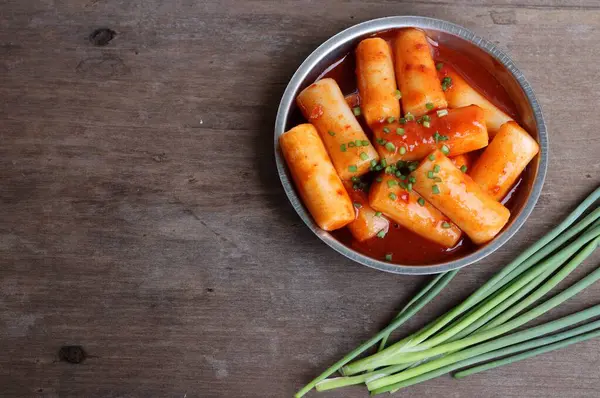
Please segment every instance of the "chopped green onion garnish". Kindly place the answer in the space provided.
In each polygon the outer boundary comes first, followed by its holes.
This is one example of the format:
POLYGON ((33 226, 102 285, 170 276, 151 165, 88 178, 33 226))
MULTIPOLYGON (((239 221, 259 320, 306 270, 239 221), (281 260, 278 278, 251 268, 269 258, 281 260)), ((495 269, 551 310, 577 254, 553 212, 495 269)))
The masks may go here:
POLYGON ((436 64, 436 68, 438 71, 442 69, 444 65, 442 62, 440 62, 436 64))
POLYGON ((380 163, 382 167, 386 167, 387 165, 387 161, 384 157, 384 159, 382 159, 380 163))
POLYGON ((433 185, 432 188, 432 193, 435 194, 439 194, 440 192, 439 187, 437 185, 433 185))
POLYGON ((384 168, 380 165, 377 165, 375 168, 376 171, 380 171, 384 168))
POLYGON ((426 103, 426 105, 425 105, 428 110, 432 110, 434 108, 434 104, 432 103, 426 103))
POLYGON ((407 189, 407 185, 406 182, 402 181, 401 182, 400 180, 399 185, 401 188, 406 190, 407 189))
POLYGON ((435 156, 432 154, 431 153, 428 157, 428 158, 430 161, 434 161, 435 160, 435 156))
POLYGON ((348 167, 348 171, 353 172, 357 172, 357 167, 356 165, 352 165, 348 167))
POLYGON ((442 182, 442 179, 439 177, 435 177, 434 180, 436 182, 442 182))
POLYGON ((360 107, 354 107, 353 110, 353 112, 355 116, 359 116, 361 115, 361 111, 360 107))
POLYGON ((447 147, 449 146, 443 145, 441 149, 441 152, 446 155, 448 155, 450 151, 451 150, 447 147))
POLYGON ((386 134, 390 132, 390 131, 388 127, 384 127, 383 130, 384 133, 386 134))
POLYGON ((394 152, 396 148, 394 144, 390 142, 387 142, 385 145, 385 147, 388 151, 393 152, 394 152))
POLYGON ((450 224, 447 222, 443 222, 441 226, 442 226, 442 228, 446 229, 451 228, 451 224, 450 224))
POLYGON ((399 121, 400 124, 406 124, 407 120, 406 118, 400 118, 399 121))
POLYGON ((402 173, 399 171, 398 171, 395 173, 396 177, 400 178, 403 177, 402 173))
POLYGON ((419 162, 417 161, 413 161, 415 162, 410 162, 407 167, 408 167, 409 170, 412 171, 416 170, 418 168, 419 162))
POLYGON ((417 201, 420 206, 425 206, 425 201, 421 196, 417 201))
POLYGON ((429 179, 433 179, 435 176, 434 177, 434 172, 432 171, 428 171, 427 176, 429 179))
POLYGON ((429 115, 425 115, 421 117, 421 120, 424 121, 431 121, 431 117, 429 115))
POLYGON ((341 144, 340 148, 341 152, 345 152, 347 151, 346 144, 341 144))
POLYGON ((389 253, 385 255, 385 260, 388 261, 392 261, 392 255, 393 254, 389 253))
POLYGON ((413 184, 409 182, 410 183, 406 184, 406 190, 409 192, 413 191, 412 190, 413 184))
POLYGON ((362 152, 361 151, 360 155, 359 155, 362 160, 367 160, 369 157, 366 153, 362 152))
POLYGON ((460 170, 464 173, 466 173, 468 168, 467 167, 466 165, 462 165, 460 168, 460 170))
POLYGON ((384 172, 387 174, 392 174, 392 167, 390 166, 386 166, 384 172))
POLYGON ((437 173, 441 170, 441 166, 437 164, 435 166, 434 164, 433 170, 436 174, 437 173))
POLYGON ((360 178, 356 176, 352 176, 351 179, 352 182, 360 182, 360 178))
POLYGON ((378 211, 375 213, 376 218, 377 217, 381 217, 382 215, 382 213, 378 211))
POLYGON ((395 193, 391 193, 388 195, 390 199, 395 200, 397 199, 397 197, 395 193))
POLYGON ((335 132, 331 131, 328 131, 328 134, 331 136, 335 136, 335 132))
POLYGON ((370 142, 367 140, 363 140, 362 142, 362 146, 369 146, 370 142))
POLYGON ((415 120, 415 116, 413 115, 409 112, 405 115, 405 119, 408 121, 413 121, 415 120))
POLYGON ((359 184, 353 184, 353 189, 355 190, 359 190, 361 189, 361 185, 359 184))
POLYGON ((387 120, 388 123, 392 123, 397 119, 394 117, 388 117, 387 120))
POLYGON ((405 132, 404 128, 397 128, 396 130, 396 134, 401 135, 401 136, 405 134, 405 132))
POLYGON ((406 162, 402 160, 399 160, 396 164, 397 168, 402 168, 406 167, 406 162))
POLYGON ((378 182, 382 182, 382 178, 381 177, 377 177, 376 180, 378 182))
POLYGON ((425 128, 429 128, 431 125, 429 121, 425 121, 424 120, 423 125, 425 128))
POLYGON ((355 143, 356 147, 358 147, 362 146, 362 140, 356 140, 355 143))
POLYGON ((398 99, 398 100, 402 98, 402 94, 400 90, 396 90, 394 94, 396 99, 398 99))
POLYGON ((448 115, 448 110, 446 109, 441 109, 443 110, 439 110, 436 112, 438 117, 443 117, 448 115))
POLYGON ((376 236, 379 238, 384 238, 386 234, 386 231, 384 230, 382 230, 378 232, 376 236))
POLYGON ((398 184, 398 182, 392 179, 391 179, 387 181, 387 184, 389 188, 391 188, 396 185, 398 184))
POLYGON ((348 147, 351 148, 355 147, 355 142, 352 141, 348 143, 348 147))
POLYGON ((353 204, 355 208, 360 209, 362 206, 362 204, 357 202, 354 202, 353 204))
POLYGON ((376 167, 378 163, 377 161, 373 159, 372 161, 371 159, 370 166, 372 167, 376 167))
POLYGON ((402 156, 403 155, 405 154, 407 150, 406 151, 406 147, 403 146, 399 148, 399 152, 402 156))
POLYGON ((442 80, 442 84, 441 84, 443 92, 444 91, 445 91, 451 86, 452 82, 452 81, 451 77, 444 77, 442 80))
POLYGON ((411 183, 416 183, 416 177, 412 176, 411 177, 410 175, 409 180, 411 183))
POLYGON ((378 144, 383 145, 387 142, 384 139, 378 138, 376 140, 378 144))
POLYGON ((402 180, 406 180, 407 178, 407 176, 405 175, 400 175, 399 179, 400 178, 402 180))

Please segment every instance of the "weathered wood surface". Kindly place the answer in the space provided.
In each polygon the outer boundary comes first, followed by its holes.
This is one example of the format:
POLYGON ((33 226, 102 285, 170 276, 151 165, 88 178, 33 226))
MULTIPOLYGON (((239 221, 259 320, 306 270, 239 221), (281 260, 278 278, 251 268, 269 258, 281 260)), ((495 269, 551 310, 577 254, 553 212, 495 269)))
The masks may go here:
MULTIPOLYGON (((54 397, 287 397, 321 370, 383 326, 426 279, 388 275, 352 263, 324 246, 302 223, 288 203, 275 173, 272 149, 272 128, 279 98, 296 67, 321 42, 345 27, 380 16, 411 14, 443 18, 468 27, 507 50, 531 82, 545 111, 551 140, 550 170, 539 204, 524 228, 510 243, 484 261, 460 273, 448 290, 405 328, 412 330, 456 303, 522 249, 544 233, 600 182, 598 80, 600 4, 596 1, 509 0, 501 1, 337 1, 47 0, 0 0, 0 395, 54 397), (61 345, 80 344, 93 356, 79 366, 57 361, 61 345), (98 27, 112 28, 118 35, 105 47, 94 47, 87 38, 98 27)), ((596 397, 600 395, 600 345, 593 341, 460 381, 444 377, 407 389, 404 397, 596 397)), ((549 319, 600 302, 600 287, 595 286, 544 318, 549 319)), ((362 388, 322 394, 326 397, 367 397, 362 388)), ((585 269, 599 264, 597 254, 585 269)))

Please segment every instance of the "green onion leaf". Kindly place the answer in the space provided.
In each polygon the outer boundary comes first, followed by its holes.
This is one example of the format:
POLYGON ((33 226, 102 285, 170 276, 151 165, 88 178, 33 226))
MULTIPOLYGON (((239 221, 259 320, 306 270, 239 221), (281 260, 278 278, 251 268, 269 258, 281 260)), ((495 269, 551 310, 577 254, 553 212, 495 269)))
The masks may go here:
POLYGON ((394 117, 388 117, 387 120, 388 123, 392 123, 397 119, 394 117))
POLYGON ((361 115, 361 111, 360 107, 355 107, 352 109, 355 116, 359 116, 361 115))
POLYGON ((423 125, 425 128, 429 128, 431 125, 429 121, 425 121, 424 120, 423 125))
POLYGON ((387 160, 384 158, 383 158, 380 163, 382 167, 386 167, 387 165, 387 160))
POLYGON ((396 200, 397 198, 396 194, 395 193, 391 193, 388 195, 391 200, 396 200))
POLYGON ((395 91, 394 95, 397 100, 398 98, 398 100, 402 98, 402 94, 400 90, 395 90, 395 91))
POLYGON ((352 141, 348 143, 348 147, 351 148, 355 147, 355 142, 352 141))
POLYGON ((411 177, 410 175, 409 180, 411 183, 416 183, 416 177, 412 176, 411 177))
POLYGON ((437 185, 433 185, 432 188, 432 193, 435 194, 439 194, 440 192, 439 187, 437 185))
POLYGON ((341 152, 345 152, 347 151, 346 144, 341 144, 340 148, 341 152))
POLYGON ((352 182, 360 182, 360 178, 356 176, 352 176, 351 179, 352 182))
POLYGON ((353 172, 357 172, 357 170, 358 170, 356 165, 352 165, 348 167, 348 171, 353 172))
POLYGON ((407 119, 405 118, 400 118, 399 121, 400 124, 405 124, 407 123, 407 119))
POLYGON ((433 179, 434 177, 434 172, 432 171, 428 171, 427 176, 429 179, 433 179))
POLYGON ((413 115, 409 112, 407 114, 406 112, 405 119, 408 121, 413 121, 415 120, 415 116, 413 115))
POLYGON ((446 155, 448 155, 450 151, 451 150, 447 147, 449 146, 443 145, 441 149, 441 152, 446 155))
POLYGON ((384 127, 383 130, 384 133, 387 134, 391 131, 389 129, 388 127, 384 127))
POLYGON ((436 64, 436 68, 438 71, 442 69, 444 65, 442 62, 440 62, 436 64))
POLYGON ((328 131, 328 134, 331 136, 335 136, 335 132, 331 131, 328 131))
POLYGON ((391 253, 387 253, 385 256, 385 260, 388 261, 392 261, 392 255, 391 253))
POLYGON ((419 199, 417 201, 420 206, 425 206, 425 200, 421 197, 419 197, 419 199))
POLYGON ((367 140, 363 140, 362 142, 362 146, 369 146, 370 144, 371 143, 367 140))
POLYGON ((413 184, 409 182, 410 183, 406 184, 406 190, 409 192, 413 191, 412 190, 413 184))
POLYGON ((382 213, 378 211, 375 213, 376 218, 377 217, 381 217, 382 215, 382 213))
POLYGON ((399 148, 399 151, 400 155, 403 155, 407 152, 406 147, 403 146, 399 148))
POLYGON ((430 161, 434 161, 435 160, 435 156, 432 154, 431 153, 428 157, 428 158, 430 161))
POLYGON ((362 160, 368 160, 369 156, 366 153, 362 152, 361 151, 360 155, 359 155, 362 160))
POLYGON ((362 204, 357 202, 354 202, 353 204, 355 208, 360 209, 362 206, 362 204))
POLYGON ((437 164, 435 166, 434 164, 433 171, 436 173, 440 172, 441 168, 441 166, 437 164))
POLYGON ((404 128, 397 128, 396 130, 396 134, 401 135, 401 136, 405 134, 405 132, 404 128))
POLYGON ((443 222, 441 226, 443 227, 441 228, 447 229, 451 228, 451 224, 447 222, 443 222))
POLYGON ((387 142, 385 145, 385 147, 388 151, 393 152, 394 152, 396 148, 394 144, 390 142, 387 142))
POLYGON ((462 165, 460 168, 461 172, 466 173, 468 168, 467 167, 466 165, 462 165))
POLYGON ((392 179, 391 179, 387 181, 387 184, 389 188, 391 188, 396 185, 398 184, 398 182, 392 179))
POLYGON ((386 232, 385 230, 381 230, 375 235, 379 238, 384 238, 386 236, 386 232))
POLYGON ((434 108, 434 104, 432 103, 426 103, 426 105, 425 105, 428 110, 432 110, 434 108))

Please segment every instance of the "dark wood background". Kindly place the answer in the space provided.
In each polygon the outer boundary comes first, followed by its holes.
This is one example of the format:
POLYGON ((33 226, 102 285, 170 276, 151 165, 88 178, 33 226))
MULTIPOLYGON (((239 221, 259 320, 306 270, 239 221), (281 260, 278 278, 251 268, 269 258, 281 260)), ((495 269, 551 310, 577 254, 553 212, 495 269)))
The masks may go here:
MULTIPOLYGON (((333 34, 356 23, 378 17, 409 14, 441 18, 463 25, 506 49, 530 81, 546 113, 551 145, 549 174, 537 208, 519 234, 493 256, 461 272, 445 292, 402 330, 411 331, 456 303, 556 223, 600 182, 598 92, 600 3, 595 0, 411 1, 374 1, 23 0, 0 0, 0 396, 59 397, 287 397, 342 355, 382 327, 427 278, 389 275, 355 264, 327 248, 302 223, 286 199, 275 172, 272 144, 274 116, 286 83, 305 56, 333 34), (62 345, 82 345, 91 357, 79 365, 59 361, 58 352, 62 345), (104 47, 93 46, 87 37, 101 26, 115 30, 117 36, 104 47)), ((600 395, 600 345, 595 340, 459 381, 446 376, 403 391, 403 397, 596 397, 600 395)), ((594 286, 546 316, 548 320, 600 302, 600 287, 594 286)), ((367 397, 360 387, 321 394, 325 397, 367 397)), ((600 263, 598 252, 575 277, 600 263)))

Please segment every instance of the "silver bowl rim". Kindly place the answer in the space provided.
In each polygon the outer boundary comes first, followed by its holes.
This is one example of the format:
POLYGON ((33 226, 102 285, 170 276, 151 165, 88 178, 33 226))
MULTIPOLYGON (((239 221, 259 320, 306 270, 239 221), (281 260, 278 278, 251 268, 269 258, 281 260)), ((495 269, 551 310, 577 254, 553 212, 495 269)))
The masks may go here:
POLYGON ((511 58, 493 44, 461 26, 438 19, 416 16, 392 16, 366 21, 352 26, 331 37, 310 54, 296 71, 287 86, 280 103, 276 117, 274 138, 275 156, 278 174, 286 194, 293 207, 304 222, 320 239, 333 249, 348 258, 363 265, 390 273, 412 275, 435 274, 462 268, 486 257, 506 243, 522 226, 533 210, 541 193, 547 170, 548 154, 548 139, 546 127, 540 106, 528 81, 515 65, 511 58), (466 256, 450 261, 428 265, 405 265, 385 262, 360 253, 343 244, 327 232, 319 228, 303 205, 294 188, 278 144, 278 137, 285 132, 286 123, 295 98, 295 94, 310 73, 324 57, 344 44, 370 34, 404 27, 415 27, 440 31, 457 36, 474 44, 497 60, 510 72, 525 94, 534 115, 538 134, 538 143, 540 148, 537 174, 526 202, 518 215, 506 230, 485 246, 466 256))

